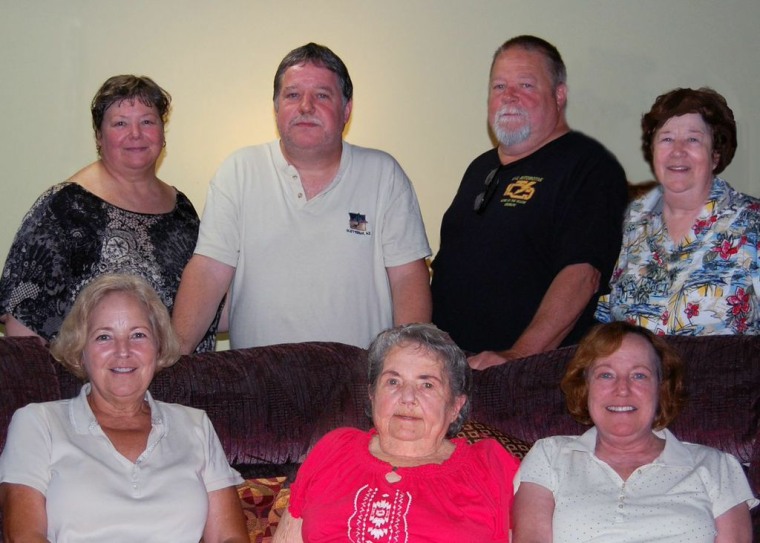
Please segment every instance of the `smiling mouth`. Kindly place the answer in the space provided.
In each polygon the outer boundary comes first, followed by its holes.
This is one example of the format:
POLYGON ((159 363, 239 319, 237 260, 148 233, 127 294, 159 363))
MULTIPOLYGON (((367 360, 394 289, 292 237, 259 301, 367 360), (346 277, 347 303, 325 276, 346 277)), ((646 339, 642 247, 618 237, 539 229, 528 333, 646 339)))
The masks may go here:
POLYGON ((121 374, 126 374, 134 372, 137 369, 135 368, 116 367, 118 368, 112 368, 110 371, 114 373, 121 374))
POLYGON ((632 412, 638 409, 632 406, 609 406, 605 409, 612 412, 619 413, 632 412))

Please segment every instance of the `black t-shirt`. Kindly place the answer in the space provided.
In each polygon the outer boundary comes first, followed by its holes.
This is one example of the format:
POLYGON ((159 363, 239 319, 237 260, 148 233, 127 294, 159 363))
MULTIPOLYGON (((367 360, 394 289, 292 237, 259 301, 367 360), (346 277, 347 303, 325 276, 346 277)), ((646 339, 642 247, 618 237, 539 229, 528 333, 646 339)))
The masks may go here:
MULTIPOLYGON (((443 217, 440 249, 433 263, 433 322, 451 335, 461 348, 474 352, 509 349, 529 324, 553 279, 565 266, 587 262, 601 272, 600 290, 606 291, 610 275, 620 249, 622 220, 627 200, 626 178, 623 169, 613 155, 596 141, 578 132, 571 132, 547 144, 529 156, 502 167, 497 177, 498 185, 489 203, 480 214, 473 209, 476 197, 484 191, 486 176, 500 165, 497 150, 493 149, 476 158, 467 169, 453 202, 443 217)), ((592 323, 597 298, 596 294, 563 344, 575 344, 592 323)))

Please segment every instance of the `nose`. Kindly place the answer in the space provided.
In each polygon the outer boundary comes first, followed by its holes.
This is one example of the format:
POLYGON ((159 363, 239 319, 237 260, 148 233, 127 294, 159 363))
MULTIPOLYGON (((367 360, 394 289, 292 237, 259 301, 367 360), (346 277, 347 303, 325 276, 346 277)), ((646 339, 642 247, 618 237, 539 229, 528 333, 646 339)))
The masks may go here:
POLYGON ((515 87, 511 85, 506 85, 501 95, 501 102, 506 103, 513 102, 517 100, 517 95, 515 87))
POLYGON ((313 100, 312 96, 308 93, 304 93, 302 98, 299 104, 299 110, 303 113, 308 113, 313 111, 313 100))
POLYGON ((130 137, 135 138, 135 139, 140 137, 141 132, 141 128, 140 123, 133 123, 130 127, 130 137))
POLYGON ((617 392, 622 395, 627 395, 630 390, 630 380, 626 377, 618 377, 616 380, 615 385, 617 392))
POLYGON ((412 404, 416 403, 416 389, 414 385, 410 383, 406 383, 408 384, 404 384, 401 390, 401 402, 404 403, 412 404))
POLYGON ((672 149, 672 153, 680 155, 684 153, 685 151, 685 143, 681 140, 676 138, 673 142, 672 149))
POLYGON ((129 343, 128 339, 117 338, 115 341, 116 351, 117 355, 122 356, 127 356, 129 352, 129 343))

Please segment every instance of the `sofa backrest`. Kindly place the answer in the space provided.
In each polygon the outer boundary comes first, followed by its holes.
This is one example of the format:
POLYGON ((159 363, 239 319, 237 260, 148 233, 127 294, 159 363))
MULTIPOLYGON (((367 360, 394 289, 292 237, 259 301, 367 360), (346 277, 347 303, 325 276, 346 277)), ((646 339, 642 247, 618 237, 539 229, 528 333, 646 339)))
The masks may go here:
POLYGON ((4 447, 7 435, 7 428, 14 411, 28 404, 61 399, 61 392, 55 363, 48 351, 37 338, 0 338, 0 452, 4 447))

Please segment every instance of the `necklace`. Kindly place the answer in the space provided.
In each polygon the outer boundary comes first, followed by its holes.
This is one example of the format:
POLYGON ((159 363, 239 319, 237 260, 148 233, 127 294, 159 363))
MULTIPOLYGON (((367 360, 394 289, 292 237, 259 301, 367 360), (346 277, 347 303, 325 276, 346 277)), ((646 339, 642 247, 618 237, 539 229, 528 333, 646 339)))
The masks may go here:
POLYGON ((397 472, 398 467, 393 465, 391 471, 385 474, 385 478, 389 484, 393 484, 397 483, 402 479, 401 475, 397 472))

